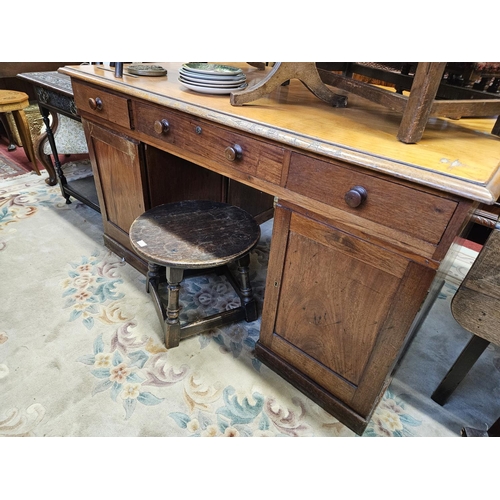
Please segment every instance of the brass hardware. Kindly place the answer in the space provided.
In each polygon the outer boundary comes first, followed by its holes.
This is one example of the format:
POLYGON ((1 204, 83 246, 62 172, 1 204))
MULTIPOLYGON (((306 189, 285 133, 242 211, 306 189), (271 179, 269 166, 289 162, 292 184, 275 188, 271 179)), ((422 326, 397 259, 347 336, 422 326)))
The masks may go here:
POLYGON ((154 125, 154 129, 156 133, 160 135, 169 131, 169 126, 170 128, 169 122, 165 119, 161 119, 163 120, 159 120, 155 121, 154 125))
POLYGON ((365 188, 361 186, 354 186, 345 194, 344 199, 347 205, 353 208, 357 208, 366 200, 367 196, 367 192, 365 188))
POLYGON ((235 144, 235 145, 227 147, 224 152, 225 158, 230 161, 233 161, 238 160, 242 158, 243 151, 241 147, 237 144, 235 144))
POLYGON ((101 98, 97 97, 95 99, 91 98, 89 98, 89 102, 88 100, 89 105, 92 110, 102 110, 103 104, 101 98))

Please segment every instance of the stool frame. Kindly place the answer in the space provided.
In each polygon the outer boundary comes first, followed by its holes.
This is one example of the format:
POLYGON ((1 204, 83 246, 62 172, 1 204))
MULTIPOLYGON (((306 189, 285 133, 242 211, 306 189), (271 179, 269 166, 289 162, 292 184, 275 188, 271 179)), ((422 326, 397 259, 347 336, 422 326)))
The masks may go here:
POLYGON ((237 259, 238 280, 233 274, 227 265, 220 266, 213 268, 196 270, 162 266, 151 262, 148 263, 146 291, 152 295, 155 308, 159 319, 163 327, 165 346, 169 348, 177 347, 181 340, 197 335, 202 332, 228 324, 245 320, 250 323, 258 318, 258 307, 250 284, 249 273, 250 254, 248 253, 237 259), (182 325, 180 321, 180 295, 181 283, 184 277, 208 273, 224 274, 241 300, 241 306, 214 314, 182 325), (162 299, 159 288, 161 283, 167 282, 167 306, 162 299), (163 278, 162 269, 166 270, 163 278))

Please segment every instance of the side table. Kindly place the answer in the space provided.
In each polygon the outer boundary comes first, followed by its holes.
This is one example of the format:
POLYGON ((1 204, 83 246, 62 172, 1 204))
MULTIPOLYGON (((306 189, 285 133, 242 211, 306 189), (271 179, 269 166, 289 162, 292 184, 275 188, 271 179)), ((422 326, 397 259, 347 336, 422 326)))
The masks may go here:
MULTIPOLYGON (((52 152, 54 165, 50 160, 43 162, 49 175, 46 181, 50 186, 58 182, 62 193, 67 203, 71 203, 70 198, 72 196, 100 213, 99 204, 93 175, 86 177, 69 181, 65 177, 58 155, 54 134, 49 119, 51 113, 53 117, 62 114, 81 123, 74 101, 71 81, 69 77, 56 71, 43 72, 21 73, 16 76, 31 83, 36 93, 39 107, 46 129, 48 141, 52 152)), ((43 150, 44 142, 39 146, 39 150, 43 150)))

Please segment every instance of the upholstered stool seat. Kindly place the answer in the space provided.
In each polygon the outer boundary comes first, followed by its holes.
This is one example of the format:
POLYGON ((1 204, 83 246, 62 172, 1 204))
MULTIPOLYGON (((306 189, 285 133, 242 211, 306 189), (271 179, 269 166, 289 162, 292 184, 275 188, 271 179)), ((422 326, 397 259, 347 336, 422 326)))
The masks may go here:
MULTIPOLYGON (((0 114, 2 117, 4 113, 12 113, 20 136, 25 153, 29 161, 31 162, 36 173, 40 176, 40 171, 38 167, 37 160, 35 154, 30 130, 24 109, 29 106, 29 97, 26 93, 22 92, 7 90, 0 90, 0 114)), ((7 127, 6 122, 2 120, 6 129, 7 127)), ((14 148, 9 147, 10 150, 14 148)))
POLYGON ((147 291, 152 294, 158 316, 163 325, 166 347, 171 348, 179 345, 180 340, 222 325, 243 320, 250 322, 256 320, 258 316, 256 303, 249 279, 249 253, 258 243, 260 236, 260 227, 252 216, 240 208, 223 203, 202 200, 177 202, 162 205, 147 211, 136 219, 131 226, 129 234, 132 245, 137 254, 148 262, 147 291), (179 316, 180 311, 179 296, 185 270, 224 273, 241 300, 241 306, 181 325, 179 316), (158 286, 166 280, 167 286, 167 301, 163 301, 158 286), (232 262, 237 262, 238 276, 234 277, 227 265, 232 262), (162 277, 162 268, 165 268, 165 278, 162 277))

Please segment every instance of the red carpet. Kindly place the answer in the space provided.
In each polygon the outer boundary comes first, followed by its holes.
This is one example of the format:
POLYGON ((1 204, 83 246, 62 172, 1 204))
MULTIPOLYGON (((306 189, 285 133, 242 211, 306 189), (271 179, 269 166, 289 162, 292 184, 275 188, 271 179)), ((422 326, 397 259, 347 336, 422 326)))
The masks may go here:
MULTIPOLYGON (((19 170, 19 175, 33 171, 33 168, 31 163, 28 159, 22 147, 18 147, 13 151, 8 151, 9 141, 3 135, 0 139, 0 160, 2 160, 10 167, 15 170, 19 170)), ((41 168, 41 165, 38 166, 41 168)))
POLYGON ((483 245, 479 243, 459 237, 458 237, 456 241, 456 243, 460 244, 460 245, 475 251, 479 252, 481 249, 483 245))

